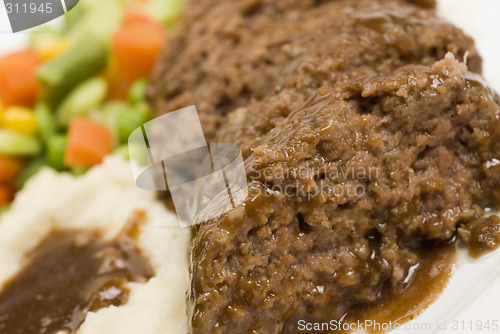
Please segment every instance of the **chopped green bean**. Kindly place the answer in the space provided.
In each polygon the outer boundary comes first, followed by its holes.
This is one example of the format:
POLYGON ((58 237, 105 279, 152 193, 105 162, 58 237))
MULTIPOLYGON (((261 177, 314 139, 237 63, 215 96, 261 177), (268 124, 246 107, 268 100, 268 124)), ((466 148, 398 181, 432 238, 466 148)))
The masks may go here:
POLYGON ((57 132, 57 126, 54 114, 47 104, 43 103, 38 103, 35 108, 35 116, 39 127, 39 131, 42 138, 45 142, 57 132))
POLYGON ((0 129, 0 155, 15 156, 35 156, 41 152, 41 144, 37 138, 8 129, 2 128, 4 129, 0 129))
POLYGON ((78 4, 80 5, 76 6, 65 14, 64 17, 65 21, 63 27, 63 32, 66 33, 72 29, 78 26, 82 19, 84 19, 86 14, 86 9, 84 5, 82 4, 78 4))
POLYGON ((82 83, 73 90, 65 99, 61 104, 57 112, 59 123, 64 126, 67 126, 72 118, 74 117, 87 115, 91 109, 98 107, 104 100, 107 94, 108 88, 106 81, 101 78, 97 77, 88 80, 82 83))
POLYGON ((84 13, 68 30, 67 35, 72 41, 81 41, 89 38, 102 40, 108 42, 111 40, 111 36, 121 25, 123 17, 123 11, 126 1, 120 0, 108 0, 104 1, 100 0, 87 0, 85 1, 80 1, 79 6, 84 13))
POLYGON ((109 45, 101 40, 94 38, 90 37, 74 44, 69 50, 58 57, 41 66, 37 72, 37 77, 42 83, 44 95, 44 99, 54 105, 56 104, 77 85, 83 81, 97 74, 106 67, 109 53, 109 45))

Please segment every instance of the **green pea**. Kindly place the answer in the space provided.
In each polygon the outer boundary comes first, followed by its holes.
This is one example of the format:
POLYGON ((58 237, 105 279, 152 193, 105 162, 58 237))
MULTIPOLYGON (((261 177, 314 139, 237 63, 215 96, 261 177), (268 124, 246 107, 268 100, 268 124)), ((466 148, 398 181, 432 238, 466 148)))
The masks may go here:
POLYGON ((75 177, 79 177, 85 175, 89 169, 90 168, 84 167, 74 167, 70 169, 71 172, 75 177))
POLYGON ((112 133, 114 146, 116 146, 119 144, 118 123, 118 115, 126 111, 130 107, 128 103, 120 101, 110 101, 105 103, 97 109, 93 110, 89 116, 92 119, 106 126, 112 133))
POLYGON ((136 104, 145 101, 146 97, 147 80, 145 79, 139 79, 134 82, 131 87, 129 91, 129 97, 128 95, 129 100, 132 104, 136 104))
POLYGON ((134 108, 131 108, 125 111, 124 111, 118 115, 118 132, 119 138, 122 143, 126 143, 131 133, 139 127, 143 125, 147 120, 144 114, 140 111, 134 108))
POLYGON ((67 140, 67 136, 64 134, 59 134, 51 137, 47 142, 46 159, 49 165, 55 169, 60 171, 65 169, 64 158, 66 150, 67 140))

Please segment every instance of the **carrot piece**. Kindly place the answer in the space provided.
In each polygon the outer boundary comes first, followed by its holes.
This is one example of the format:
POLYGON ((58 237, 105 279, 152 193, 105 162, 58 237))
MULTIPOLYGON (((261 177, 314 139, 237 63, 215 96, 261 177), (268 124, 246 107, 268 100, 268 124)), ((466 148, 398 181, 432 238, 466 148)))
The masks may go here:
POLYGON ((39 89, 35 74, 37 69, 41 63, 39 56, 32 52, 28 51, 24 51, 11 54, 0 58, 0 101, 6 106, 17 105, 32 106, 34 102, 39 89))
POLYGON ((105 76, 109 86, 108 98, 111 100, 119 100, 126 101, 128 96, 130 87, 132 84, 133 80, 127 78, 123 73, 118 67, 118 63, 115 55, 110 57, 107 70, 105 76))
POLYGON ((0 157, 0 185, 14 184, 15 180, 23 168, 23 162, 19 159, 8 157, 0 157))
POLYGON ((12 200, 14 196, 14 190, 11 186, 1 185, 0 186, 0 208, 4 206, 5 205, 9 204, 12 200))
POLYGON ((101 124, 89 119, 83 118, 74 118, 69 125, 68 136, 68 140, 64 162, 68 167, 89 167, 101 163, 104 157, 112 152, 112 135, 108 128, 101 124))
POLYGON ((113 50, 117 60, 119 69, 127 79, 132 81, 139 78, 144 77, 149 75, 152 69, 156 59, 161 50, 163 44, 166 39, 166 33, 164 28, 158 23, 152 20, 148 22, 139 20, 133 20, 118 30, 113 37, 113 50))

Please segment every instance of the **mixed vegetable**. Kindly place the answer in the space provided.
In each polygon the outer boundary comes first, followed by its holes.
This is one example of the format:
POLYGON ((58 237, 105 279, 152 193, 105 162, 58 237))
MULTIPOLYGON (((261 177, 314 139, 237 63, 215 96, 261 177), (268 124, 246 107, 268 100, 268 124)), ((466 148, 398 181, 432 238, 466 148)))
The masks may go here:
POLYGON ((56 29, 44 27, 33 33, 28 47, 22 51, 0 56, 0 214, 7 209, 15 194, 27 180, 45 166, 79 175, 85 173, 87 169, 102 162, 103 158, 112 153, 128 158, 127 140, 132 131, 150 119, 151 112, 145 100, 147 78, 159 53, 167 38, 167 30, 174 27, 184 0, 82 0, 74 9, 67 13, 61 26, 56 29))

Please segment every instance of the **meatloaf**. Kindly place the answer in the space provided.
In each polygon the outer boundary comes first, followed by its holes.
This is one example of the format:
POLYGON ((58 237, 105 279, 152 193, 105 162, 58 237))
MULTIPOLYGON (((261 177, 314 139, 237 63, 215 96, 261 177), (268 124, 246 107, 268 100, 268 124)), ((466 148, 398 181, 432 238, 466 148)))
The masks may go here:
POLYGON ((500 172, 499 131, 500 99, 481 78, 481 60, 471 39, 459 29, 436 17, 432 1, 368 0, 309 1, 223 0, 190 2, 179 32, 166 47, 156 67, 149 91, 150 100, 161 114, 196 103, 205 133, 212 140, 239 144, 246 159, 249 197, 224 216, 197 225, 192 234, 191 333, 296 333, 298 320, 323 321, 342 319, 352 308, 375 303, 389 295, 397 295, 420 280, 431 280, 438 268, 418 277, 412 274, 424 260, 422 253, 432 245, 447 245, 461 238, 482 252, 499 246, 500 220, 494 216, 484 219, 486 208, 496 205, 500 172))
POLYGON ((196 105, 207 139, 217 137, 234 141, 245 149, 252 146, 256 137, 270 128, 264 126, 269 120, 286 116, 293 108, 300 105, 322 85, 345 81, 348 77, 368 71, 391 71, 409 63, 430 65, 443 58, 447 52, 452 52, 461 60, 468 54, 468 66, 471 71, 481 73, 481 60, 471 39, 459 29, 436 16, 433 9, 425 9, 402 1, 386 0, 344 0, 330 1, 308 0, 202 0, 189 2, 177 33, 165 47, 152 76, 148 94, 155 110, 163 113, 179 109, 189 105, 196 105), (262 119, 256 114, 247 130, 233 129, 238 133, 228 136, 218 135, 220 126, 226 123, 226 116, 239 108, 245 109, 249 103, 260 102, 264 104, 260 109, 275 109, 276 114, 271 115, 266 110, 262 119))
MULTIPOLYGON (((371 75, 355 79, 339 89, 324 86, 303 106, 294 110, 263 137, 249 158, 253 163, 249 169, 250 197, 241 205, 222 218, 201 225, 194 238, 192 283, 193 333, 295 333, 299 319, 322 321, 341 318, 352 305, 375 302, 383 289, 403 290, 411 268, 420 263, 419 250, 426 247, 425 241, 452 241, 458 227, 465 228, 483 216, 485 206, 493 204, 493 191, 499 180, 498 167, 491 164, 498 155, 498 100, 474 75, 464 72, 465 67, 450 56, 433 66, 407 65, 388 75, 371 75)), ((499 224, 496 220, 493 244, 498 245, 499 224)))

